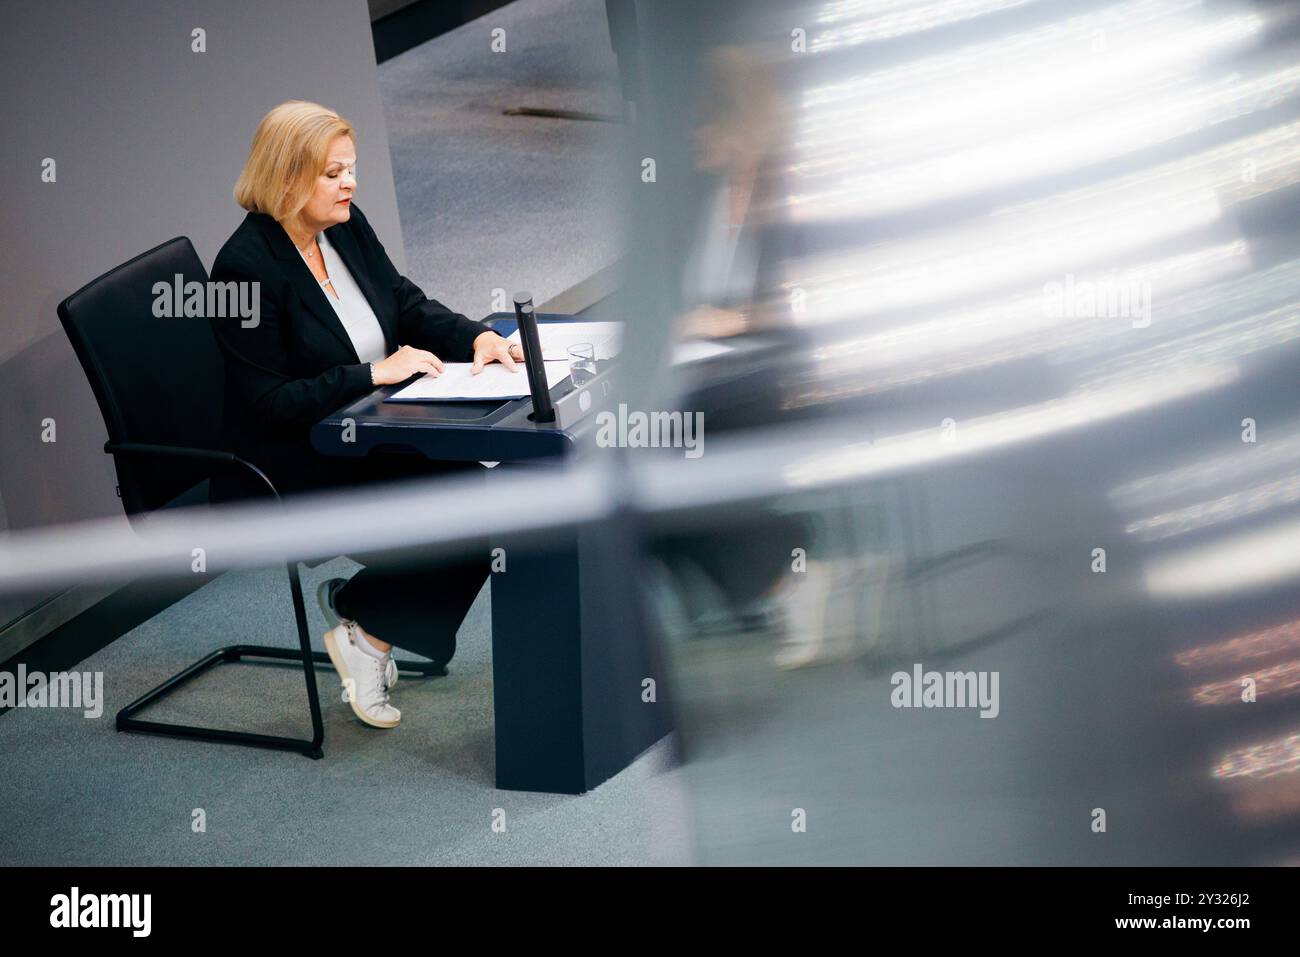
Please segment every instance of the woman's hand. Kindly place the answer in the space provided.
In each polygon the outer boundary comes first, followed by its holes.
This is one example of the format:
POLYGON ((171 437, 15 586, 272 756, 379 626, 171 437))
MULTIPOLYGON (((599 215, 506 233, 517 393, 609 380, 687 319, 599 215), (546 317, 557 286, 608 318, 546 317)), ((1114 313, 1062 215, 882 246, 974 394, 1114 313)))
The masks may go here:
POLYGON ((487 363, 499 361, 511 372, 519 371, 515 361, 523 361, 522 348, 517 344, 511 343, 491 330, 477 336, 473 343, 474 355, 471 374, 479 374, 487 363))
POLYGON ((716 308, 706 305, 696 308, 682 318, 680 328, 683 338, 701 337, 706 338, 724 338, 744 333, 748 326, 748 317, 743 313, 733 310, 716 308))
POLYGON ((443 363, 438 357, 427 351, 410 346, 401 346, 397 351, 383 360, 373 365, 373 377, 376 385, 385 385, 399 383, 418 373, 424 373, 435 377, 443 372, 443 363))

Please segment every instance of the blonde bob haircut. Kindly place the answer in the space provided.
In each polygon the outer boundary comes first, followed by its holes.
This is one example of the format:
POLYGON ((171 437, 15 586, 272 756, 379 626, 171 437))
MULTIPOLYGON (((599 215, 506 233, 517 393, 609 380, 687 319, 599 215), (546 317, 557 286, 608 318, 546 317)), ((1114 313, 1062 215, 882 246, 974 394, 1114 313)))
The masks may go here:
POLYGON ((268 214, 280 222, 294 218, 308 201, 324 168, 330 144, 342 134, 355 139, 354 130, 350 123, 335 112, 315 103, 295 100, 277 105, 265 115, 257 127, 244 168, 234 188, 234 199, 245 210, 268 214))

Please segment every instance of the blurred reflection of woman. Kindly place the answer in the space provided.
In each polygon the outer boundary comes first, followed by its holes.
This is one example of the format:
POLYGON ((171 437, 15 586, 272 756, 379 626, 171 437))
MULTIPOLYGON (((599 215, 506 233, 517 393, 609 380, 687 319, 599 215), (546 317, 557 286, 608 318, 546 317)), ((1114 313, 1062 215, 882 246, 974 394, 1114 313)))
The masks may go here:
POLYGON ((755 309, 762 305, 778 274, 780 260, 793 254, 788 231, 772 212, 784 192, 772 164, 775 133, 779 119, 779 101, 762 65, 755 57, 736 47, 722 47, 711 51, 706 62, 707 78, 695 135, 696 166, 711 182, 683 276, 683 300, 688 309, 682 318, 681 335, 714 338, 736 335, 757 328, 755 309))
MULTIPOLYGON (((715 48, 707 55, 700 116, 695 133, 697 168, 712 180, 695 238, 683 270, 683 307, 678 332, 681 337, 721 341, 744 334, 757 335, 767 346, 763 359, 747 367, 721 358, 713 367, 715 381, 702 383, 686 401, 688 408, 702 410, 709 433, 762 427, 792 420, 784 378, 810 347, 794 318, 782 285, 784 262, 800 256, 798 233, 780 212, 788 189, 779 172, 777 133, 783 119, 778 97, 761 59, 738 47, 715 48)), ((769 511, 741 532, 679 537, 671 552, 703 569, 742 620, 763 618, 774 600, 782 621, 782 642, 773 663, 790 669, 854 652, 852 636, 829 634, 826 617, 833 585, 847 573, 860 582, 863 572, 855 555, 832 557, 842 516, 828 513, 824 505, 810 516, 769 511), (791 560, 796 548, 807 561, 791 560)))

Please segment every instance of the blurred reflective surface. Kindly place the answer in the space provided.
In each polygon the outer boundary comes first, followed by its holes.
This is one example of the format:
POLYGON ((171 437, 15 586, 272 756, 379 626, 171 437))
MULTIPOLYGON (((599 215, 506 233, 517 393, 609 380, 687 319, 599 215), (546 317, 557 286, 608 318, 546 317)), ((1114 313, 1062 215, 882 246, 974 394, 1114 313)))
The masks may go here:
MULTIPOLYGON (((1300 607, 1300 502, 1296 415, 1300 322, 1300 71, 1300 11, 1287 4, 1143 0, 1131 3, 965 2, 753 4, 728 16, 679 2, 644 13, 645 66, 659 99, 642 110, 632 154, 656 159, 658 178, 631 184, 629 320, 644 331, 625 357, 646 358, 664 337, 681 344, 670 374, 628 361, 634 403, 701 414, 710 456, 742 447, 754 469, 721 479, 683 456, 655 455, 656 467, 742 489, 763 470, 777 473, 780 492, 742 506, 721 501, 655 525, 649 563, 653 609, 668 645, 698 860, 707 863, 1275 863, 1300 858, 1300 711, 1294 626, 1300 607)), ((625 457, 634 474, 650 451, 625 457)))

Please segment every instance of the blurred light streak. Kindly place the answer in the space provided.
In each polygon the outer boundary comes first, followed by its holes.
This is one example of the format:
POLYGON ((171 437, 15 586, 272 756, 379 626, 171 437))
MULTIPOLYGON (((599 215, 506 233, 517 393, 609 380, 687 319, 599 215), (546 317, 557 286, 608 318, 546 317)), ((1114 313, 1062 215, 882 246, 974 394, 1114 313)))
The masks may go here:
POLYGON ((1089 263, 1102 261, 1217 223, 1222 209, 1206 183, 1186 181, 1172 192, 1141 187, 1102 212, 1097 197, 1088 197, 1089 210, 1081 215, 1064 207, 1036 212, 1012 221, 986 222, 956 228, 940 236, 929 236, 799 263, 789 282, 806 293, 806 311, 798 317, 802 326, 936 304, 953 298, 974 296, 1004 286, 1083 270, 1089 263))
POLYGON ((1190 363, 1211 363, 1241 360, 1253 355, 1295 342, 1300 336, 1300 302, 1269 310, 1259 314, 1211 325, 1173 340, 1138 349, 1132 349, 1098 364, 1086 377, 1091 383, 1125 379, 1139 373, 1156 372, 1190 363))
MULTIPOLYGON (((1137 152, 1295 97, 1300 88, 1300 67, 1248 81, 1238 79, 1203 85, 1174 102, 1158 98, 1124 107, 1103 118, 1085 117, 1015 136, 955 149, 939 136, 925 156, 915 141, 895 148, 864 142, 847 145, 839 155, 823 153, 820 163, 797 162, 792 168, 798 177, 791 201, 802 218, 860 216, 879 216, 1077 170, 1137 152)), ((836 118, 838 123, 855 123, 851 117, 836 118)))
POLYGON ((1214 489, 1237 484, 1272 470, 1292 470, 1300 461, 1300 420, 1272 426, 1268 441, 1243 450, 1239 442, 1231 451, 1216 455, 1200 457, 1188 464, 1162 472, 1127 481, 1109 491, 1109 497, 1116 507, 1125 511, 1149 508, 1187 494, 1203 494, 1214 489))
POLYGON ((1148 561, 1144 573, 1145 588, 1150 596, 1157 599, 1183 599, 1220 597, 1240 591, 1283 584, 1300 578, 1300 520, 1294 520, 1262 530, 1237 534, 1206 545, 1186 548, 1173 554, 1154 557, 1148 561))
MULTIPOLYGON (((816 377, 854 373, 869 377, 864 391, 877 391, 1055 351, 1100 336, 1119 336, 1131 331, 1131 321, 1126 317, 1052 316, 1044 306, 1044 294, 1040 291, 971 308, 947 312, 937 317, 831 342, 812 350, 816 377)), ((1125 281, 1148 282, 1165 297, 1248 267, 1246 242, 1239 240, 1137 266, 1125 272, 1125 281)), ((1076 277, 1081 281, 1096 281, 1102 275, 1086 273, 1076 277)))
POLYGON ((1294 773, 1300 769, 1300 731, 1285 736, 1233 751, 1224 756, 1214 768, 1212 776, 1222 779, 1240 778, 1263 779, 1294 773))
POLYGON ((1252 678, 1255 682, 1255 692, 1258 697, 1266 694, 1270 697, 1288 697, 1300 690, 1300 661, 1293 661, 1268 667, 1247 675, 1201 685, 1192 690, 1192 699, 1198 705, 1211 705, 1240 702, 1243 689, 1241 681, 1245 678, 1252 678))
POLYGON ((810 38, 808 48, 811 52, 820 52, 903 36, 1025 5, 1034 0, 945 0, 918 5, 912 0, 834 0, 823 5, 814 22, 821 24, 839 24, 821 29, 810 38))
MULTIPOLYGON (((1047 356, 1052 363, 1092 367, 1081 378, 1128 376, 1163 365, 1210 360, 1239 359, 1295 341, 1300 335, 1300 307, 1290 302, 1280 308, 1268 308, 1280 297, 1294 301, 1300 288, 1300 259, 1213 283, 1220 275, 1238 270, 1249 263, 1244 239, 1132 271, 1135 280, 1151 282, 1156 290, 1151 328, 1133 331, 1125 318, 1052 319, 1042 307, 1042 296, 1029 296, 875 332, 826 343, 810 351, 811 369, 803 375, 812 385, 794 382, 786 405, 794 408, 873 393, 1037 355, 1047 356), (1097 356, 1098 349, 1116 350, 1130 346, 1111 358, 1097 356), (1155 342, 1136 350, 1135 342, 1155 342), (1199 278, 1201 285, 1183 289, 1199 278)), ((1282 450, 1273 441, 1283 430, 1273 427, 1268 448, 1251 449, 1251 458, 1236 456, 1236 465, 1247 461, 1268 462, 1282 450)), ((839 325, 822 333, 822 339, 841 332, 839 325)))
POLYGON ((1174 659, 1181 667, 1193 668, 1232 665, 1285 653, 1300 652, 1300 618, 1274 626, 1234 637, 1225 641, 1179 652, 1174 659))
POLYGON ((1247 489, 1226 494, 1214 499, 1155 515, 1126 525, 1125 532, 1136 536, 1143 541, 1158 541, 1226 522, 1236 520, 1300 501, 1300 475, 1257 485, 1247 489))
POLYGON ((887 437, 872 443, 857 443, 792 462, 785 470, 787 482, 795 488, 831 481, 864 478, 894 470, 933 464, 946 459, 982 453, 1089 426, 1232 383, 1239 370, 1231 363, 1199 366, 1191 365, 1146 378, 1088 387, 1036 404, 960 421, 954 440, 943 440, 940 427, 887 437))
POLYGON ((912 309, 1039 277, 1040 281, 1083 270, 1091 263, 1113 262, 1138 250, 1213 225, 1236 203, 1300 183, 1300 122, 1294 122, 1152 168, 1050 197, 996 210, 988 219, 897 242, 801 260, 791 265, 787 285, 804 291, 806 307, 796 320, 806 326, 876 313, 912 309), (1253 182, 1242 174, 1246 160, 1256 165, 1253 182))
POLYGON ((1265 24, 1257 14, 1216 18, 1180 16, 1200 3, 1149 2, 1126 5, 1107 15, 1087 14, 1073 19, 807 89, 801 92, 799 130, 803 145, 821 150, 841 142, 857 142, 866 131, 881 140, 948 128, 958 134, 988 135, 991 122, 1013 130, 1060 116, 1062 102, 1078 113, 1135 99, 1148 89, 1165 91, 1198 78, 1205 60, 1237 51, 1259 36, 1265 24), (1104 54, 1090 48, 1097 30, 1106 26, 1120 27, 1104 54), (864 123, 866 130, 843 127, 843 121, 864 123), (1146 24, 1134 15, 1141 9, 1152 14, 1146 24))
MULTIPOLYGON (((1253 273, 1212 287, 1192 290, 1169 303, 1158 324, 1130 332, 1142 338, 1127 340, 1120 333, 1129 333, 1128 323, 1109 318, 1090 319, 1091 326, 1075 326, 1053 336, 1027 334, 997 348, 975 349, 956 359, 944 356, 944 334, 937 332, 928 346, 937 353, 931 357, 916 357, 910 369, 879 368, 874 353, 860 353, 851 345, 832 362, 814 362, 811 372, 792 379, 785 405, 790 408, 820 405, 1040 353, 1057 362, 1072 361, 1077 367, 1076 386, 1115 384, 1186 367, 1230 363, 1300 340, 1300 304, 1290 304, 1235 319, 1226 318, 1246 300, 1267 299, 1271 291, 1265 273, 1253 273), (1078 356, 1078 352, 1102 338, 1116 347, 1112 356, 1078 356), (1153 341, 1151 345, 1120 349, 1124 344, 1153 341)), ((833 343, 814 356, 836 353, 833 343)), ((962 334, 954 327, 949 334, 958 343, 962 334)), ((1294 273, 1295 264, 1288 264, 1286 270, 1294 273)))
POLYGON ((1071 170, 1125 155, 1285 101, 1296 94, 1300 71, 1289 64, 1281 69, 1258 68, 1249 78, 1231 71, 1216 79, 1198 78, 1204 60, 1231 52, 1256 39, 1264 27, 1259 15, 1168 20, 1189 5, 1153 3, 1150 33, 1133 42, 1133 11, 1108 14, 1121 47, 1101 54, 1088 49, 1089 38, 1104 28, 1095 14, 805 92, 791 153, 796 189, 791 201, 801 219, 878 215, 1071 170))
MULTIPOLYGON (((1113 262, 1121 256, 1219 222, 1223 209, 1203 153, 1098 186, 1083 187, 1042 202, 1021 204, 992 214, 991 218, 897 242, 800 261, 792 265, 788 285, 805 290, 806 310, 798 319, 804 325, 924 306, 1038 278, 1038 282, 1085 270, 1090 263, 1113 262)), ((1292 155, 1289 182, 1300 181, 1300 149, 1292 155)), ((1220 179, 1229 175, 1223 153, 1216 161, 1220 179)), ((1292 147, 1300 147, 1300 123, 1291 127, 1292 147)), ((1230 175, 1240 177, 1239 163, 1230 175)))

